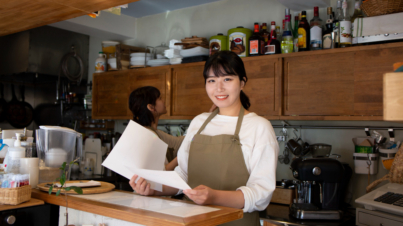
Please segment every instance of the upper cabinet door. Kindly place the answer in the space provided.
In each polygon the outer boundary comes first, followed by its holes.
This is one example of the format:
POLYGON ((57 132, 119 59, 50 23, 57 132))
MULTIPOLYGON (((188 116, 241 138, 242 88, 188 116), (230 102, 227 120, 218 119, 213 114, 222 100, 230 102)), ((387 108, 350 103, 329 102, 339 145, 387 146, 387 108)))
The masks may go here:
POLYGON ((354 115, 354 52, 344 52, 341 53, 306 55, 302 57, 288 57, 284 59, 284 115, 328 115, 332 116, 347 115, 354 115))
POLYGON ((393 71, 393 63, 398 62, 398 59, 402 59, 403 47, 396 47, 390 48, 357 51, 355 54, 354 77, 355 81, 354 86, 354 115, 366 115, 383 116, 383 74, 393 71))
POLYGON ((118 71, 114 72, 102 73, 97 73, 93 74, 93 83, 92 118, 97 119, 126 119, 127 117, 128 94, 129 90, 128 81, 128 74, 124 71, 118 71))
POLYGON ((182 65, 172 68, 172 93, 171 116, 185 116, 190 119, 204 112, 208 112, 211 107, 213 103, 208 96, 206 92, 203 74, 204 62, 200 63, 186 65, 182 65))
POLYGON ((264 57, 252 57, 243 59, 248 80, 244 89, 245 94, 249 97, 251 105, 249 110, 261 116, 267 117, 274 116, 279 116, 281 113, 281 90, 282 58, 264 57))
MULTIPOLYGON (((129 88, 128 97, 129 97, 131 92, 138 88, 146 86, 152 86, 158 89, 161 95, 161 99, 165 101, 166 108, 169 115, 170 103, 170 85, 168 81, 170 80, 170 66, 161 66, 159 67, 130 70, 128 84, 129 88)), ((132 118, 132 114, 130 110, 128 104, 128 110, 127 114, 129 118, 132 118)))

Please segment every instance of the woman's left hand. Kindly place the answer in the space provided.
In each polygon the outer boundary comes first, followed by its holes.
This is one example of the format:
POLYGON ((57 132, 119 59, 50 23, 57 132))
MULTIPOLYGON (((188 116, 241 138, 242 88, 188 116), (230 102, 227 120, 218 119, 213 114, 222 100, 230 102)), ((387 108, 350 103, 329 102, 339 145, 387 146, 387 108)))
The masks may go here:
POLYGON ((204 185, 200 185, 193 189, 188 189, 183 191, 184 194, 186 195, 197 204, 201 204, 199 205, 206 204, 213 204, 214 197, 215 193, 215 190, 208 187, 204 185))

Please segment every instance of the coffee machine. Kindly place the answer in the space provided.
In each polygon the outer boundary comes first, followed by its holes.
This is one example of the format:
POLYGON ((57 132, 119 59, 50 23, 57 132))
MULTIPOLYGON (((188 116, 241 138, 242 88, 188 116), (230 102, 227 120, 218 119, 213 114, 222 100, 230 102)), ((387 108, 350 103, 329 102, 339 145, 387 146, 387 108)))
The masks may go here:
POLYGON ((295 201, 291 206, 291 215, 298 219, 310 219, 333 220, 341 219, 343 213, 342 208, 345 193, 348 182, 351 177, 352 171, 348 164, 343 164, 337 160, 332 158, 306 158, 308 159, 297 158, 292 162, 291 167, 292 172, 295 179, 295 183, 298 191, 298 196, 295 201))

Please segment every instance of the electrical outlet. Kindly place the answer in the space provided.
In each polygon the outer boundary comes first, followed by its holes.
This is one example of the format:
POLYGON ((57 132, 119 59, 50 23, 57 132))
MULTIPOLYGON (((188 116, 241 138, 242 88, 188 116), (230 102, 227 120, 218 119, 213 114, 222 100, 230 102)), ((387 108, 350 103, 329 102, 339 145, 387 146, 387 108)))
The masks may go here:
POLYGON ((276 136, 278 142, 279 141, 285 141, 285 136, 276 136))

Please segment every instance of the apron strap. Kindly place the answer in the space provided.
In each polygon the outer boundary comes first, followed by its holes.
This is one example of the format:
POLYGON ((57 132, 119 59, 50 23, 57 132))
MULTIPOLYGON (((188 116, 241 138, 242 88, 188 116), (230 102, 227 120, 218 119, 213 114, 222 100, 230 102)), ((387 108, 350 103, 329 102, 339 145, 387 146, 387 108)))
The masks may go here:
POLYGON ((219 108, 216 108, 212 113, 205 121, 196 134, 200 134, 204 129, 207 125, 212 119, 213 118, 218 114, 219 110, 219 108))
MULTIPOLYGON (((239 114, 237 123, 235 133, 234 135, 238 135, 239 134, 243 119, 244 115, 244 108, 242 105, 239 114)), ((218 114, 219 110, 219 108, 218 108, 213 111, 213 112, 205 121, 196 134, 200 134, 211 120, 218 114)))
POLYGON ((235 134, 233 135, 238 135, 240 131, 244 115, 244 108, 242 105, 239 113, 239 114, 237 123, 236 128, 235 134))

